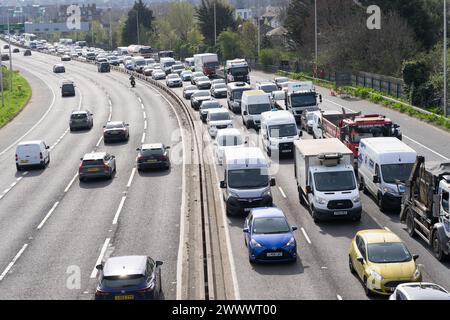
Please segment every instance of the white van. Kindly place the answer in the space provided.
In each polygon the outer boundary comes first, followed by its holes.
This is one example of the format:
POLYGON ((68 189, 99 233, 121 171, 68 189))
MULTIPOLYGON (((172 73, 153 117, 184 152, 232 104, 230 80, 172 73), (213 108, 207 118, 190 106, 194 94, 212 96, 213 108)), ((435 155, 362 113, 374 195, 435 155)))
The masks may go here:
POLYGON ((160 58, 160 66, 161 70, 163 70, 166 74, 167 76, 170 72, 171 74, 171 67, 176 64, 176 62, 174 58, 168 57, 163 57, 165 58, 160 58))
POLYGON ((50 161, 50 157, 49 148, 44 141, 40 140, 34 141, 27 141, 19 143, 16 148, 16 156, 15 154, 16 162, 16 167, 19 172, 26 167, 39 166, 44 169, 48 165, 50 161))
POLYGON ((272 110, 261 114, 261 128, 260 135, 262 142, 262 147, 266 150, 268 155, 271 156, 273 152, 279 152, 279 156, 286 154, 292 154, 294 150, 294 141, 298 140, 302 132, 297 129, 295 118, 291 112, 283 110, 272 110))
POLYGON ((132 64, 132 67, 134 71, 137 71, 144 68, 146 66, 146 62, 144 57, 138 56, 134 57, 133 56, 131 60, 132 64))
POLYGON ((365 193, 371 193, 377 201, 381 211, 396 209, 400 208, 402 197, 405 191, 404 183, 409 177, 411 173, 413 165, 416 160, 417 154, 414 150, 398 139, 393 137, 380 137, 376 138, 371 138, 361 139, 359 146, 358 167, 359 182, 361 187, 365 193))
POLYGON ((222 129, 231 128, 233 127, 233 124, 231 116, 229 112, 229 111, 224 108, 216 108, 218 109, 213 109, 209 110, 206 120, 207 126, 208 131, 211 137, 215 137, 217 134, 218 130, 222 129))
POLYGON ((269 94, 268 94, 261 90, 250 90, 248 91, 244 91, 242 95, 241 107, 241 111, 243 123, 247 128, 247 129, 252 128, 259 129, 260 125, 260 121, 261 113, 266 112, 271 110, 271 103, 269 94))
POLYGON ((223 198, 226 204, 226 211, 227 215, 247 215, 251 208, 262 207, 272 207, 273 201, 271 191, 271 186, 275 186, 275 179, 269 177, 269 163, 260 149, 255 147, 228 148, 225 152, 223 167, 223 175, 224 179, 220 182, 220 186, 223 190, 223 198))
POLYGON ((228 128, 226 129, 222 129, 218 130, 216 138, 214 142, 215 155, 217 159, 219 164, 222 165, 225 152, 231 148, 236 148, 243 147, 247 143, 243 138, 240 131, 235 128, 228 128))

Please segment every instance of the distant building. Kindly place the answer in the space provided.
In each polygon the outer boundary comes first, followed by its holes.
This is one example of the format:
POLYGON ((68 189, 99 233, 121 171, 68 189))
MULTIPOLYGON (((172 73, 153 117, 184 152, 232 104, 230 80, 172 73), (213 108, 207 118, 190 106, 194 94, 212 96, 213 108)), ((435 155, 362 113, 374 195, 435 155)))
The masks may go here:
POLYGON ((243 8, 239 8, 235 9, 235 19, 241 18, 243 20, 248 20, 253 18, 253 13, 251 9, 243 8))

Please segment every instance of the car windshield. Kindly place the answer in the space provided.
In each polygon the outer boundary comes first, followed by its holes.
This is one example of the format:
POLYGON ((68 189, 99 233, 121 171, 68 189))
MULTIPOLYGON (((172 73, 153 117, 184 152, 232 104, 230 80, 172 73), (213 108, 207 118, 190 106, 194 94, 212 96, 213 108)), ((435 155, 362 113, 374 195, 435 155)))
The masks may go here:
POLYGON ((241 170, 232 170, 228 171, 228 186, 231 188, 250 188, 248 189, 255 188, 263 188, 269 186, 269 178, 267 170, 259 169, 243 169, 241 170))
POLYGON ((85 166, 94 166, 99 165, 103 166, 103 164, 104 164, 102 159, 93 159, 91 160, 83 160, 83 161, 82 165, 85 166))
POLYGON ((151 48, 140 48, 139 51, 139 53, 144 54, 151 53, 151 48))
POLYGON ((234 76, 247 75, 248 73, 248 67, 235 67, 231 69, 231 74, 234 76))
POLYGON ((194 97, 206 97, 210 95, 209 91, 201 91, 194 93, 194 97))
POLYGON ((252 105, 248 105, 248 113, 252 115, 255 115, 260 114, 264 112, 272 110, 271 109, 271 105, 269 104, 250 104, 252 105))
POLYGON ((205 102, 201 105, 201 109, 208 109, 217 108, 221 108, 221 107, 220 103, 216 102, 206 103, 205 102))
POLYGON ((270 133, 270 137, 281 137, 296 136, 297 134, 297 126, 294 124, 284 124, 282 125, 278 125, 270 126, 269 129, 270 133))
POLYGON ((354 143, 359 143, 361 139, 367 138, 378 137, 384 137, 391 136, 392 130, 392 125, 388 124, 388 125, 363 126, 355 127, 352 128, 351 137, 351 142, 354 143))
POLYGON ((180 65, 174 65, 172 68, 172 70, 177 70, 184 69, 184 66, 180 65))
POLYGON ((168 61, 170 62, 165 62, 164 65, 164 67, 169 67, 174 65, 175 63, 175 61, 168 61))
POLYGON ((217 68, 219 66, 218 62, 208 62, 204 64, 207 68, 217 68))
POLYGON ((204 76, 203 72, 195 72, 191 75, 193 75, 193 77, 199 77, 204 76))
POLYGON ((142 66, 146 65, 146 61, 144 60, 139 60, 134 63, 138 66, 142 66))
POLYGON ((143 151, 142 149, 142 154, 145 156, 159 155, 163 155, 164 154, 164 150, 162 149, 144 149, 143 151))
POLYGON ((145 278, 143 275, 129 275, 125 276, 115 276, 103 277, 102 282, 102 286, 108 288, 122 288, 135 286, 139 285, 144 282, 145 278))
POLYGON ((275 81, 279 84, 281 84, 289 81, 289 79, 287 78, 277 78, 275 81))
POLYGON ((171 74, 167 76, 169 77, 167 78, 172 79, 176 79, 180 77, 176 74, 171 74))
POLYGON ((403 183, 409 178, 412 170, 413 164, 411 163, 403 163, 401 164, 389 164, 381 165, 382 178, 385 183, 396 183, 396 179, 403 183))
POLYGON ((197 90, 197 87, 195 86, 188 86, 183 90, 188 91, 197 90))
POLYGON ((214 85, 214 89, 225 89, 227 88, 225 84, 219 83, 221 84, 216 84, 214 85))
POLYGON ((217 138, 218 145, 221 146, 235 146, 242 145, 242 138, 239 136, 235 136, 229 135, 231 136, 221 136, 217 138))
POLYGON ((210 121, 221 121, 230 120, 230 114, 227 112, 222 112, 218 113, 210 113, 209 116, 210 121))
POLYGON ((311 94, 307 93, 309 94, 292 94, 291 97, 291 102, 292 106, 297 107, 307 106, 311 106, 316 105, 316 97, 315 93, 311 94))
POLYGON ((119 128, 124 128, 123 124, 121 123, 109 123, 106 125, 106 129, 119 128))
POLYGON ((62 84, 62 89, 65 90, 73 90, 73 85, 71 84, 64 84, 63 86, 62 84))
POLYGON ((78 113, 80 114, 73 114, 71 115, 71 119, 83 119, 87 118, 87 114, 83 113, 78 113))
POLYGON ((239 90, 239 89, 232 91, 233 99, 236 100, 240 100, 242 99, 242 95, 244 91, 249 90, 249 89, 244 90, 244 89, 239 90))
POLYGON ((198 81, 209 81, 209 78, 204 76, 200 76, 202 77, 199 77, 195 80, 198 81))
POLYGON ((338 172, 320 172, 314 174, 315 187, 317 191, 324 192, 333 192, 353 190, 356 188, 355 179, 353 171, 340 171, 338 172))
POLYGON ((271 92, 279 90, 278 89, 278 88, 275 84, 271 85, 273 84, 269 84, 267 85, 262 85, 261 84, 260 89, 267 93, 271 93, 271 92))
POLYGON ((273 234, 288 233, 290 230, 289 226, 287 223, 285 218, 281 217, 275 217, 271 218, 255 218, 253 225, 253 234, 273 234))
POLYGON ((410 253, 404 244, 400 242, 393 242, 389 243, 376 243, 368 244, 368 260, 373 263, 393 263, 406 262, 411 261, 412 257, 410 253))

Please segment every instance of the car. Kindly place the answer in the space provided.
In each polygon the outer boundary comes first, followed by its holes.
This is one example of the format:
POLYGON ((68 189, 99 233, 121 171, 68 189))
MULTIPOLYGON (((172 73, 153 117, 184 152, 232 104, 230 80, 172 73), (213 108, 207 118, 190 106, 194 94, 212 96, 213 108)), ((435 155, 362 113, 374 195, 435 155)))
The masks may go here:
POLYGON ((160 168, 170 169, 170 161, 168 151, 170 148, 170 146, 166 146, 161 143, 154 143, 152 144, 144 144, 139 148, 135 149, 139 152, 137 158, 137 166, 138 172, 145 169, 160 168))
POLYGON ((422 282, 422 275, 416 262, 418 255, 412 255, 406 246, 397 235, 392 232, 385 229, 371 229, 358 231, 351 242, 348 259, 349 267, 351 273, 356 274, 363 283, 366 295, 371 296, 373 292, 382 295, 391 295, 399 284, 410 282, 422 282))
POLYGON ((211 81, 211 85, 220 84, 226 84, 225 80, 223 79, 215 79, 211 81))
POLYGON ((109 72, 111 71, 110 64, 107 62, 99 62, 97 66, 98 68, 98 72, 100 73, 109 72))
POLYGON ((72 59, 77 58, 79 57, 78 53, 74 52, 73 51, 70 55, 70 56, 72 59))
POLYGON ((85 181, 90 178, 104 178, 111 179, 116 171, 116 163, 115 156, 109 154, 105 152, 92 152, 84 155, 80 160, 82 161, 79 167, 78 173, 79 179, 81 182, 85 181))
POLYGON ((399 284, 396 288, 394 292, 389 298, 389 300, 450 300, 450 293, 441 286, 433 283, 419 282, 414 282, 408 283, 399 284))
POLYGON ((287 84, 290 81, 289 78, 285 77, 276 77, 274 80, 275 83, 279 90, 282 90, 287 84))
POLYGON ((8 44, 5 44, 3 47, 3 49, 9 49, 10 48, 8 44))
POLYGON ((163 294, 161 280, 161 268, 163 262, 154 260, 150 257, 146 256, 136 256, 129 256, 111 257, 103 264, 97 265, 96 268, 100 273, 95 294, 95 300, 144 300, 163 299, 163 294))
POLYGON ((209 110, 215 109, 222 108, 222 105, 216 100, 209 100, 203 102, 200 107, 199 110, 200 119, 205 123, 206 121, 207 115, 209 110))
POLYGON ((1 61, 9 61, 9 55, 7 54, 1 54, 1 61))
POLYGON ((146 76, 151 77, 152 75, 152 73, 154 69, 153 69, 150 67, 145 67, 143 70, 143 74, 146 76))
POLYGON ((188 85, 183 88, 183 97, 186 99, 190 99, 192 94, 199 89, 194 85, 188 85))
POLYGON ((172 65, 171 69, 171 73, 177 73, 179 76, 181 73, 185 68, 183 64, 174 64, 176 65, 172 65))
POLYGON ((76 129, 91 129, 93 126, 93 114, 88 110, 82 110, 78 111, 73 111, 71 114, 69 122, 69 127, 70 131, 74 131, 76 129))
POLYGON ((65 54, 61 56, 61 61, 71 61, 71 57, 69 55, 65 54))
POLYGON ((211 83, 210 79, 206 76, 201 76, 203 77, 196 77, 195 80, 195 84, 197 85, 198 89, 210 89, 211 87, 211 83))
POLYGON ((152 79, 155 80, 161 80, 166 78, 166 73, 163 71, 159 69, 157 69, 153 71, 152 75, 152 79))
POLYGON ((14 48, 13 51, 13 53, 19 53, 20 52, 19 48, 14 48))
POLYGON ((226 84, 222 83, 216 83, 211 85, 211 90, 210 88, 211 96, 213 96, 215 98, 226 98, 227 96, 227 88, 226 84))
POLYGON ((180 77, 177 73, 172 73, 168 75, 167 74, 166 81, 166 85, 169 87, 182 87, 183 85, 182 81, 180 77))
POLYGON ((256 85, 256 90, 261 90, 265 92, 266 93, 271 94, 273 93, 271 92, 278 91, 278 86, 274 82, 268 81, 264 81, 262 82, 258 82, 256 85))
POLYGON ((224 108, 219 108, 217 109, 213 109, 209 110, 207 116, 206 121, 207 125, 207 129, 211 137, 216 137, 218 130, 228 128, 233 128, 233 122, 230 114, 228 110, 224 108))
POLYGON ((108 56, 108 62, 110 65, 119 66, 120 62, 119 58, 116 56, 108 56))
POLYGON ((195 80, 196 77, 202 77, 204 76, 203 72, 197 71, 195 72, 193 72, 191 76, 191 83, 192 85, 196 85, 195 80))
POLYGON ((300 129, 305 131, 310 134, 313 134, 314 114, 318 112, 320 113, 320 111, 310 111, 306 110, 302 112, 300 124, 300 129))
POLYGON ((36 140, 32 141, 24 141, 19 143, 16 147, 15 158, 17 171, 22 171, 26 167, 39 167, 43 169, 50 163, 50 155, 49 148, 43 140, 36 140))
POLYGON ((237 128, 227 128, 218 130, 216 138, 213 144, 214 145, 215 155, 217 159, 219 164, 222 165, 224 157, 225 151, 231 148, 236 148, 243 147, 248 141, 243 141, 241 133, 237 128))
POLYGON ((63 64, 57 64, 53 66, 53 72, 56 73, 65 73, 65 68, 63 64))
POLYGON ((129 124, 128 124, 123 121, 110 121, 104 126, 103 127, 103 131, 104 143, 107 143, 111 141, 128 141, 129 139, 129 124))
POLYGON ((75 87, 76 87, 73 82, 74 81, 66 80, 62 83, 61 87, 61 91, 62 97, 69 96, 75 96, 75 87))
POLYGON ((32 55, 31 50, 27 49, 26 49, 23 54, 25 56, 31 56, 32 55))
POLYGON ((188 70, 183 70, 180 74, 181 79, 184 81, 191 81, 192 75, 192 71, 188 70))
POLYGON ((200 107, 203 101, 206 101, 211 99, 210 93, 209 90, 197 90, 192 94, 190 99, 191 103, 191 107, 195 110, 198 110, 200 107))
POLYGON ((288 261, 295 262, 297 259, 297 244, 293 232, 298 228, 295 226, 290 226, 282 210, 274 207, 267 207, 263 208, 255 208, 251 209, 244 223, 244 238, 245 244, 248 249, 249 263, 262 262, 277 262, 288 261))

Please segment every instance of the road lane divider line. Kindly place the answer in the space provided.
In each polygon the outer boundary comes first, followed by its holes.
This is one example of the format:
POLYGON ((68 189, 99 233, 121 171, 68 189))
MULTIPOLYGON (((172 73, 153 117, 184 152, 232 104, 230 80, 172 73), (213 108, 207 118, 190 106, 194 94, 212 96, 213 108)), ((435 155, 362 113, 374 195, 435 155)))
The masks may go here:
POLYGON ((52 207, 44 218, 41 222, 37 227, 38 231, 39 230, 42 228, 45 223, 49 218, 59 204, 59 201, 57 201, 52 207))
POLYGON ((281 187, 279 186, 278 188, 283 197, 283 198, 287 198, 286 194, 285 193, 281 187))
POLYGON ((308 243, 308 244, 312 244, 312 243, 308 235, 303 227, 302 226, 301 230, 305 238, 308 243))
POLYGON ((124 205, 125 201, 127 197, 128 196, 123 196, 121 200, 118 208, 114 217, 112 224, 115 225, 117 224, 119 217, 124 205))
POLYGON ((141 141, 142 145, 145 141, 146 134, 144 131, 142 137, 141 141))
POLYGON ((148 119, 147 118, 146 113, 144 110, 143 115, 144 120, 148 119))
POLYGON ((147 130, 147 120, 145 120, 144 123, 144 130, 147 130))
POLYGON ((78 176, 78 171, 71 180, 67 186, 64 190, 64 193, 67 193, 70 188, 74 182, 75 180, 78 176))
MULTIPOLYGON (((447 161, 449 161, 450 159, 450 158, 446 157, 443 155, 430 148, 415 140, 404 134, 402 136, 407 139, 425 149, 437 155, 447 161)), ((325 99, 324 100, 349 111, 352 112, 356 113, 356 111, 355 111, 331 100, 325 99)))
POLYGON ((343 300, 342 295, 341 297, 338 293, 337 296, 338 301, 339 300, 343 300))
POLYGON ((94 267, 92 272, 90 276, 91 279, 96 277, 98 272, 96 268, 96 266, 100 264, 102 260, 108 246, 110 241, 110 238, 106 238, 106 239, 101 249, 100 255, 99 256, 94 267))
POLYGON ((7 274, 11 269, 20 257, 28 246, 28 244, 24 244, 23 246, 16 255, 13 259, 8 265, 5 269, 0 276, 0 281, 2 281, 7 274))
POLYGON ((103 135, 101 136, 100 137, 98 141, 95 146, 98 147, 99 147, 100 144, 103 139, 103 135))
POLYGON ((132 170, 131 174, 126 187, 128 188, 130 187, 132 182, 135 175, 136 169, 136 168, 135 166, 132 170))
POLYGON ((385 225, 384 229, 389 232, 391 232, 391 230, 386 226, 385 225))

